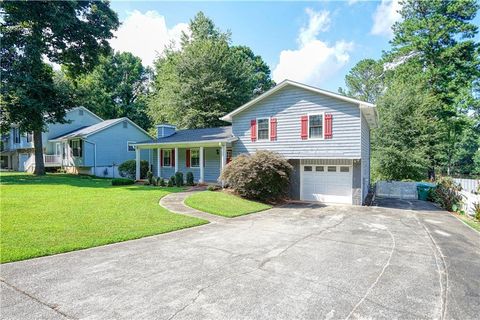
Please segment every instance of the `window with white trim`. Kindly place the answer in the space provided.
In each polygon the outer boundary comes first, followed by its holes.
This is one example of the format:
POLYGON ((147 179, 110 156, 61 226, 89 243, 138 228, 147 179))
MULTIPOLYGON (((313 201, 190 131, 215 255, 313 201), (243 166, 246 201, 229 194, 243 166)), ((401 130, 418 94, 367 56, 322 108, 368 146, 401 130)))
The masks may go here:
POLYGON ((72 156, 77 157, 81 157, 82 155, 82 140, 70 140, 69 142, 72 154, 72 156))
POLYGON ((268 140, 269 138, 269 118, 259 118, 261 119, 257 119, 257 140, 268 140))
POLYGON ((134 146, 135 142, 129 141, 127 141, 127 151, 129 152, 133 152, 135 151, 135 147, 134 146))
POLYGON ((323 115, 321 114, 317 114, 313 115, 309 115, 309 138, 312 139, 319 139, 323 138, 323 115))
POLYGON ((13 128, 13 139, 15 144, 21 143, 20 142, 20 129, 18 128, 13 128))
POLYGON ((171 158, 172 150, 170 149, 163 149, 163 166, 166 167, 170 167, 171 165, 171 158))
POLYGON ((27 132, 26 136, 26 140, 28 144, 29 143, 33 141, 33 132, 27 132))
POLYGON ((199 167, 200 165, 200 153, 199 149, 191 149, 190 152, 190 166, 193 167, 199 167))

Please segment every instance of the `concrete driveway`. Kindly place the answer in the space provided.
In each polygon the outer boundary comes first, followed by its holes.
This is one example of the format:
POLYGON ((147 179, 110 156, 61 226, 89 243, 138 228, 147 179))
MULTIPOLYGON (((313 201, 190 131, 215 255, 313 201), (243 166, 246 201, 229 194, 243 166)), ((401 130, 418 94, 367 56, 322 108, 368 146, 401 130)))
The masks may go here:
POLYGON ((480 235, 467 227, 451 215, 423 202, 382 201, 378 207, 291 205, 261 213, 168 234, 54 256, 1 265, 2 290, 1 311, 2 319, 251 319, 416 319, 421 318, 472 319, 480 315, 480 235))

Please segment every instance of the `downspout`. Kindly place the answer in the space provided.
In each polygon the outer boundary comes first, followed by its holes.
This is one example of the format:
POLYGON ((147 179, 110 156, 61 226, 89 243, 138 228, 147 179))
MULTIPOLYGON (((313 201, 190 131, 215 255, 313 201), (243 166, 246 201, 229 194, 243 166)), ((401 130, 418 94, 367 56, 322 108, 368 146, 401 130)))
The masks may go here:
POLYGON ((94 147, 94 170, 93 175, 96 176, 96 162, 97 164, 96 157, 96 143, 86 140, 83 140, 87 143, 89 143, 93 145, 94 147))

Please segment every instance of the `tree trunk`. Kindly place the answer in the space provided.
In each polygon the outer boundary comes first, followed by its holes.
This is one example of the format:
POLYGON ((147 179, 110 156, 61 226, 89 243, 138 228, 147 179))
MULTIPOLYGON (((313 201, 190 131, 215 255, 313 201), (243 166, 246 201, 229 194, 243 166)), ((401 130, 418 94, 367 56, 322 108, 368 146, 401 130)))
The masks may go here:
POLYGON ((38 176, 43 175, 45 175, 44 159, 43 154, 42 133, 42 131, 37 129, 33 133, 34 139, 35 161, 35 169, 34 174, 38 176))

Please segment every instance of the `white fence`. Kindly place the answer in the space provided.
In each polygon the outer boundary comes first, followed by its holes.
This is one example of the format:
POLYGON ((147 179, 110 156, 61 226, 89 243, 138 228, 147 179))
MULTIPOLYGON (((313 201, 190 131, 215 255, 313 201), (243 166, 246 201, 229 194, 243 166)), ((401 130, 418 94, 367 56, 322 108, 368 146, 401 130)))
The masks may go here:
POLYGON ((452 178, 454 182, 455 182, 461 185, 463 190, 467 192, 473 193, 477 191, 480 183, 480 180, 472 179, 468 179, 452 178))

